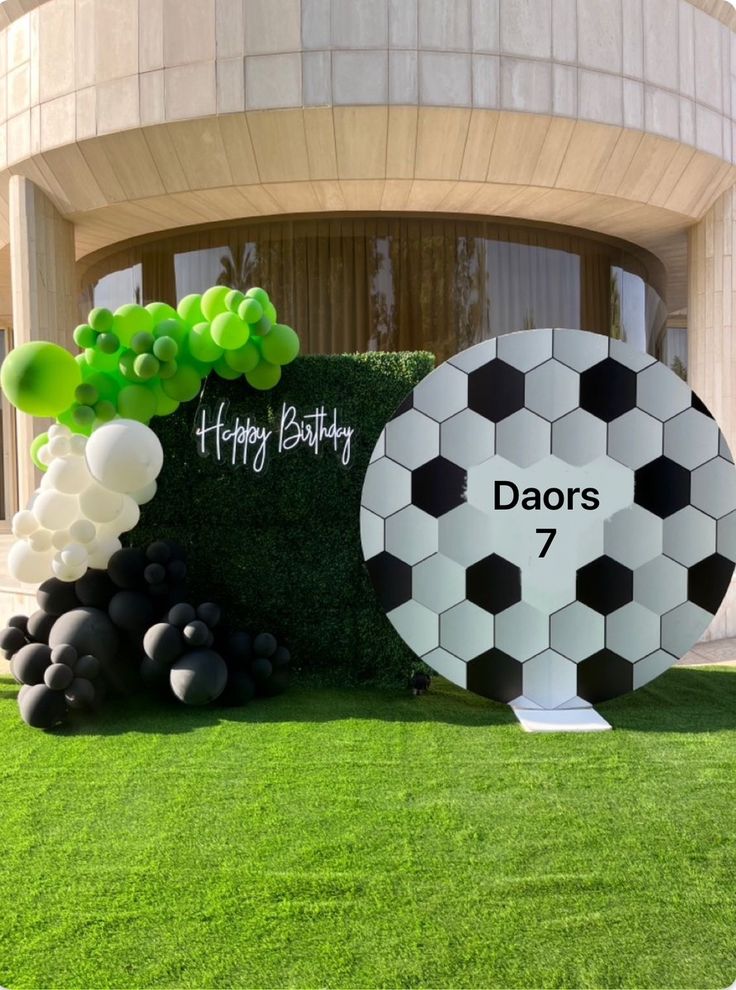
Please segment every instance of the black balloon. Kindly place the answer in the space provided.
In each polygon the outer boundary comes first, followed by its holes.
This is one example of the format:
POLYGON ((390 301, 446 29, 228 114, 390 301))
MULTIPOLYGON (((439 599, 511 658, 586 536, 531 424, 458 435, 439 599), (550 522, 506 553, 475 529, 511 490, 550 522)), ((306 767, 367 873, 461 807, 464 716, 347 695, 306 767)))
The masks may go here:
POLYGON ((186 552, 182 546, 175 541, 168 539, 163 541, 169 549, 170 553, 170 559, 184 561, 186 560, 186 552))
POLYGON ((39 607, 45 612, 53 616, 60 616, 78 607, 80 603, 75 592, 75 584, 71 582, 63 582, 56 578, 50 578, 43 582, 37 590, 36 596, 39 607))
POLYGON ((210 629, 214 629, 220 621, 221 617, 221 609, 217 604, 210 602, 201 603, 197 608, 197 618, 206 624, 210 629))
POLYGON ((144 582, 144 572, 148 562, 144 551, 139 548, 122 548, 114 553, 111 557, 108 564, 108 573, 113 582, 120 588, 126 590, 134 590, 140 588, 144 582))
POLYGON ((262 657, 269 658, 274 655, 278 647, 278 643, 275 637, 269 633, 261 633, 254 638, 253 645, 253 650, 257 657, 262 657))
POLYGON ((74 679, 74 672, 72 668, 62 663, 52 663, 46 670, 44 674, 44 682, 48 688, 57 691, 65 691, 74 679))
POLYGON ((10 626, 0 631, 0 646, 5 652, 7 656, 11 657, 26 644, 26 637, 20 628, 10 626))
POLYGON ((79 658, 74 666, 74 673, 76 677, 88 680, 93 681, 97 678, 100 672, 100 663, 96 656, 88 654, 79 658))
POLYGON ((264 682, 270 677, 273 671, 273 667, 271 662, 268 658, 260 656, 255 658, 251 665, 251 672, 256 683, 264 682))
POLYGON ((182 655, 184 644, 180 629, 176 626, 169 623, 161 622, 150 627, 144 636, 143 643, 144 650, 147 656, 158 663, 169 666, 182 655))
POLYGON ((68 644, 60 644, 51 649, 51 662, 54 664, 64 664, 73 668, 77 662, 78 654, 75 648, 68 644))
POLYGON ((289 665, 291 658, 289 650, 285 647, 281 646, 280 645, 271 659, 273 665, 275 669, 284 667, 289 665))
POLYGON ((228 660, 234 663, 239 663, 250 661, 252 657, 252 639, 249 633, 242 631, 237 631, 230 636, 226 645, 226 656, 228 660))
POLYGON ((22 615, 14 615, 7 621, 7 627, 16 628, 25 633, 27 628, 28 616, 22 615))
POLYGON ((172 690, 178 699, 188 705, 204 705, 216 699, 223 691, 227 682, 228 673, 226 664, 220 655, 211 650, 204 649, 189 652, 175 662, 170 671, 170 682, 172 690))
POLYGON ((30 616, 28 620, 27 631, 28 637, 39 643, 48 643, 49 635, 57 617, 40 609, 30 616))
POLYGON ((147 547, 146 552, 147 560, 153 563, 164 565, 171 559, 172 553, 171 546, 165 541, 155 541, 147 547))
POLYGON ((77 710, 82 710, 92 708, 95 702, 95 688, 93 684, 85 678, 75 677, 66 692, 65 697, 70 708, 77 710))
POLYGON ((36 684, 23 693, 18 702, 21 716, 29 726, 41 729, 50 729, 64 720, 67 710, 67 703, 62 692, 50 689, 44 684, 36 684))
POLYGON ((146 655, 141 662, 140 669, 140 673, 143 683, 152 688, 168 687, 169 675, 169 665, 146 655))
POLYGON ((184 626, 196 619, 196 614, 195 610, 190 604, 183 602, 172 607, 169 612, 167 618, 170 623, 183 628, 184 626))
POLYGON ((207 643, 209 632, 208 626, 202 620, 195 620, 188 623, 183 630, 183 637, 187 644, 194 647, 203 646, 207 643))
POLYGON ((154 609, 150 598, 145 593, 128 590, 122 590, 113 596, 108 607, 108 614, 115 625, 119 628, 134 636, 142 636, 149 627, 154 618, 154 609))
POLYGON ((47 645, 38 643, 32 643, 22 647, 14 656, 12 662, 12 670, 14 677, 24 684, 29 685, 35 685, 43 683, 45 671, 51 663, 51 651, 47 645))
POLYGON ((168 578, 173 581, 177 582, 181 581, 186 577, 187 571, 186 563, 182 560, 172 560, 166 567, 166 573, 168 578))
POLYGON ((75 584, 76 595, 82 605, 103 609, 107 609, 110 601, 118 589, 111 579, 106 570, 90 568, 75 584))
POLYGON ((144 573, 144 578, 149 585, 155 585, 164 584, 166 577, 166 569, 161 563, 151 563, 146 566, 144 573))
POLYGON ((97 657, 104 667, 116 659, 120 644, 120 637, 115 627, 106 613, 100 610, 89 607, 81 607, 58 618, 51 631, 50 644, 51 648, 64 644, 68 644, 74 647, 79 655, 91 654, 97 657))

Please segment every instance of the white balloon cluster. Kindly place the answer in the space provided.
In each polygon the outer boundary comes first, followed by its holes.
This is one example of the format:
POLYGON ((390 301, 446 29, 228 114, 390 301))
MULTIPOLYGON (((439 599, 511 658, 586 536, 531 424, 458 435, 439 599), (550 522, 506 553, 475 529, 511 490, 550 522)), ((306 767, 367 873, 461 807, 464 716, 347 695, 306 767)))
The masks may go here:
POLYGON ((156 480, 163 464, 163 452, 159 439, 147 426, 135 421, 118 419, 99 427, 89 439, 58 424, 49 429, 47 443, 38 451, 38 457, 48 468, 28 507, 14 515, 11 530, 17 539, 7 556, 10 575, 23 582, 37 584, 52 576, 68 582, 78 580, 89 567, 104 568, 114 552, 121 548, 120 535, 134 529, 140 516, 139 506, 151 500, 156 493, 156 480))

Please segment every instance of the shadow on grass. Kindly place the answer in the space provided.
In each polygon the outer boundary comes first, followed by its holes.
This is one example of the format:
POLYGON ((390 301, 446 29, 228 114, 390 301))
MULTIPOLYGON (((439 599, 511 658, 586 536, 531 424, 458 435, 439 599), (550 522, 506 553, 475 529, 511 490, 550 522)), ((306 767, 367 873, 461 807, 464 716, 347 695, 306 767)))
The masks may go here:
MULTIPOLYGON (((489 701, 437 678, 427 696, 413 698, 405 691, 362 687, 349 689, 324 687, 297 680, 289 692, 274 698, 258 699, 243 707, 210 706, 196 709, 182 705, 171 697, 158 698, 147 695, 111 698, 95 713, 74 714, 67 724, 53 731, 55 736, 111 736, 129 733, 174 734, 187 733, 226 721, 249 724, 310 723, 375 720, 398 723, 450 724, 485 729, 517 724, 509 707, 489 701)), ((702 668, 695 669, 673 668, 647 687, 596 707, 615 729, 642 732, 677 733, 701 733, 736 730, 736 668, 702 668)), ((14 702, 18 690, 12 680, 0 678, 0 705, 14 702)))

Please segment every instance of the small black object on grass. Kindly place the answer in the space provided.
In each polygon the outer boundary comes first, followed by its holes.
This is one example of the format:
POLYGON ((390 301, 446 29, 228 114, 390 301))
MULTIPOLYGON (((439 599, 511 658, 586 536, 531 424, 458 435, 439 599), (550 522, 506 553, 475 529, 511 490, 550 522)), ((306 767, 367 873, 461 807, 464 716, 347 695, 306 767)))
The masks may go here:
POLYGON ((423 672, 419 671, 417 672, 413 672, 410 679, 410 685, 414 698, 422 695, 428 691, 431 685, 431 677, 423 672))

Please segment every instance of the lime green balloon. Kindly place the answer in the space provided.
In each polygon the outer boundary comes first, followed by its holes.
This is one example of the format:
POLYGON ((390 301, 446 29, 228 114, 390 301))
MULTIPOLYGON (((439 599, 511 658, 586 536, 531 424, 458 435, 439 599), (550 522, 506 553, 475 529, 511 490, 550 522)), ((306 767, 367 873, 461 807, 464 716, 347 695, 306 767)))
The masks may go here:
POLYGON ((277 323, 278 318, 276 309, 272 302, 269 301, 264 308, 264 314, 270 321, 273 324, 277 323))
POLYGON ((244 293, 238 290, 231 290, 227 295, 225 300, 227 308, 232 312, 237 312, 239 307, 245 298, 244 293))
POLYGON ((153 354, 144 353, 136 355, 133 367, 135 372, 141 380, 146 381, 156 376, 159 372, 160 364, 153 354))
POLYGON ((217 315, 227 312, 227 306, 226 299, 231 291, 230 287, 217 285, 210 288, 202 295, 201 302, 201 309, 205 320, 212 322, 217 315))
POLYGON ((242 373, 233 369, 226 360, 224 355, 214 364, 214 372, 221 378, 227 380, 235 380, 241 377, 242 373))
POLYGON ((272 364, 284 366, 294 360, 299 353, 300 345, 299 337, 292 328, 282 324, 275 324, 269 333, 262 339, 261 350, 264 359, 272 364))
POLYGON ((154 327, 164 320, 175 319, 178 317, 177 311, 171 305, 161 302, 152 302, 145 306, 146 310, 150 313, 153 321, 154 327))
POLYGON ((190 328, 184 320, 177 317, 170 319, 164 320, 155 327, 153 335, 155 339, 160 339, 164 337, 169 337, 173 339, 180 348, 183 345, 187 338, 190 328))
POLYGON ((262 360, 252 371, 246 373, 245 377, 247 381, 253 388, 263 391, 273 388, 281 380, 281 368, 262 360))
POLYGON ((225 361, 232 369, 240 373, 252 371, 258 364, 261 359, 261 353, 258 347, 252 340, 248 340, 244 346, 234 351, 229 351, 225 353, 225 361))
POLYGON ((77 408, 76 404, 64 412, 57 417, 57 422, 68 427, 72 432, 88 436, 92 433, 92 423, 81 424, 77 422, 74 414, 77 408))
POLYGON ((85 380, 96 372, 93 366, 88 363, 86 351, 76 355, 75 359, 80 369, 83 381, 85 380))
POLYGON ((245 294, 247 298, 253 298, 257 300, 263 308, 271 301, 267 291, 260 287, 251 287, 245 294))
POLYGON ((123 345, 129 346, 134 336, 139 333, 152 333, 154 324, 152 314, 143 307, 136 304, 126 304, 115 311, 113 323, 113 329, 123 345))
POLYGON ((135 353, 139 355, 151 352, 154 344, 154 338, 152 333, 142 332, 137 334, 132 338, 130 346, 135 353))
POLYGON ((53 343, 41 341, 33 341, 12 349, 5 359, 0 370, 0 386, 9 401, 18 409, 33 416, 44 417, 53 417, 68 409, 74 400, 74 391, 82 380, 82 371, 79 364, 69 352, 53 343))
POLYGON ((238 314, 243 321, 249 324, 258 324, 264 314, 264 310, 260 303, 257 299, 250 297, 246 297, 238 309, 238 314))
POLYGON ((153 382, 149 387, 154 395, 156 400, 156 416, 163 416, 169 415, 174 412, 179 408, 180 402, 167 395, 159 382, 153 382))
POLYGON ((210 363, 219 359, 223 353, 223 348, 217 345, 212 337, 209 323, 204 322, 193 327, 189 334, 188 343, 190 353, 197 360, 206 363, 210 363))
POLYGON ((94 409, 95 416, 98 421, 102 423, 108 422, 115 418, 117 414, 116 406, 113 402, 106 400, 101 400, 95 404, 94 409))
POLYGON ((118 366, 119 372, 127 382, 140 383, 141 380, 135 369, 136 355, 131 351, 125 351, 120 358, 118 366))
POLYGON ((94 422, 95 416, 94 409, 87 405, 81 404, 74 407, 72 414, 73 419, 77 426, 85 428, 89 426, 91 428, 94 422))
POLYGON ((38 457, 39 450, 48 442, 48 434, 45 432, 35 437, 30 446, 30 455, 33 462, 40 471, 45 473, 48 469, 46 465, 41 462, 38 457))
POLYGON ((94 387, 98 394, 100 400, 114 402, 116 399, 121 386, 111 375, 103 372, 96 372, 86 379, 86 384, 94 387))
POLYGON ((94 385, 88 381, 76 387, 75 394, 75 400, 82 405, 94 405, 99 399, 99 394, 94 385))
POLYGON ((176 373, 178 369, 178 363, 175 359, 171 361, 160 362, 159 372, 159 376, 161 380, 171 379, 176 373))
POLYGON ((243 346, 246 342, 250 333, 248 325, 236 314, 228 312, 216 316, 211 325, 211 336, 215 343, 225 350, 235 350, 243 346))
POLYGON ((155 340, 153 347, 153 353, 155 357, 161 361, 171 361, 175 359, 179 350, 179 346, 174 338, 164 335, 155 340))
POLYGON ((117 405, 117 411, 121 417, 138 421, 147 424, 156 412, 156 398, 152 391, 143 385, 131 385, 121 390, 118 396, 117 405))
POLYGON ((273 324, 264 311, 264 314, 260 321, 252 327, 252 332, 257 335, 264 337, 271 331, 273 324))
POLYGON ((202 296, 198 294, 190 294, 183 298, 179 303, 177 308, 178 316, 188 324, 192 326, 204 321, 205 318, 201 308, 202 296))
POLYGON ((108 355, 117 353, 120 348, 120 342, 118 337, 112 333, 103 333, 98 336, 96 343, 96 347, 103 353, 108 355))
POLYGON ((175 374, 161 383, 163 391, 171 398, 181 402, 189 401, 197 396, 201 387, 201 377, 194 368, 189 365, 180 365, 175 374))
POLYGON ((96 372, 112 373, 116 370, 124 352, 121 350, 111 353, 104 352, 98 347, 93 348, 88 348, 85 352, 85 357, 90 367, 96 372))
POLYGON ((88 323, 97 333, 105 333, 111 331, 113 324, 113 314, 109 309, 101 307, 96 307, 90 313, 88 319, 88 323))
POLYGON ((95 345, 98 335, 92 327, 87 324, 81 324, 74 329, 73 338, 78 347, 83 348, 93 347, 95 345))

